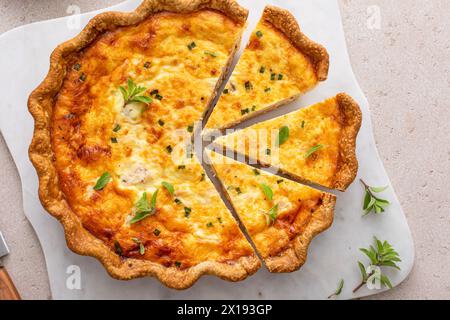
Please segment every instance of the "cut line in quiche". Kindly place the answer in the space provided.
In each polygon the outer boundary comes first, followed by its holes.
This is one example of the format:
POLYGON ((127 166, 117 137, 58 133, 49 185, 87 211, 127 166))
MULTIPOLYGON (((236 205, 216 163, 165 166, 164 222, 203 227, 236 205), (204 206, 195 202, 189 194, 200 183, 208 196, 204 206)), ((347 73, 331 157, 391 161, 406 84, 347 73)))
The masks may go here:
POLYGON ((68 245, 74 252, 98 258, 112 277, 125 280, 149 275, 157 278, 170 288, 187 289, 203 274, 211 274, 230 281, 241 280, 254 273, 260 266, 259 260, 191 150, 184 149, 183 136, 193 131, 193 124, 201 119, 215 95, 235 53, 249 12, 232 0, 184 0, 170 1, 147 0, 133 13, 106 12, 94 17, 77 37, 59 46, 52 54, 49 74, 29 98, 29 109, 35 120, 35 130, 29 154, 39 176, 39 195, 43 206, 64 225, 68 245))
POLYGON ((245 156, 255 163, 276 168, 282 173, 302 182, 312 183, 333 189, 344 191, 354 180, 357 174, 358 166, 355 149, 357 135, 361 126, 362 116, 359 106, 349 95, 341 93, 334 97, 309 107, 303 108, 279 117, 256 124, 228 135, 223 136, 212 142, 218 147, 233 151, 245 156))
POLYGON ((267 6, 260 21, 251 36, 250 40, 209 118, 206 125, 205 132, 215 129, 225 129, 236 125, 243 121, 274 109, 295 99, 317 85, 319 81, 323 81, 327 78, 329 63, 329 57, 325 48, 311 40, 302 33, 294 16, 286 10, 271 6, 267 6))
POLYGON ((220 181, 227 196, 247 231, 270 272, 291 272, 297 270, 305 263, 310 242, 315 236, 328 228, 332 223, 336 198, 335 196, 266 172, 236 161, 210 150, 205 150, 214 171, 220 181))

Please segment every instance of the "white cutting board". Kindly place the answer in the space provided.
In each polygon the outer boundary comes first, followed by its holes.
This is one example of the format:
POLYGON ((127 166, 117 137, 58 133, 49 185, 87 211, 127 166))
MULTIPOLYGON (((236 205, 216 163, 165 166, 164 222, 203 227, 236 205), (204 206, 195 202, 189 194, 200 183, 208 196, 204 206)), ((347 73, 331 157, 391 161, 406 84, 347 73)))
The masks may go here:
MULTIPOLYGON (((393 203, 383 215, 362 217, 363 188, 356 182, 344 193, 338 194, 335 221, 331 229, 316 238, 310 247, 308 261, 301 270, 290 274, 270 274, 264 267, 254 275, 239 283, 230 283, 211 276, 204 276, 190 289, 183 291, 168 289, 153 278, 138 279, 126 282, 112 279, 95 259, 74 254, 66 247, 62 227, 42 208, 37 195, 38 183, 35 171, 28 159, 27 151, 32 135, 33 121, 27 110, 27 96, 47 75, 50 54, 58 44, 76 35, 80 30, 73 27, 73 18, 66 17, 19 27, 0 36, 0 69, 2 73, 0 80, 0 128, 20 173, 22 185, 25 213, 35 229, 40 240, 45 255, 53 298, 62 299, 324 299, 335 290, 341 277, 346 282, 340 299, 356 298, 382 292, 365 288, 352 295, 352 289, 361 281, 356 261, 368 262, 358 249, 372 244, 374 234, 382 240, 388 240, 398 251, 403 261, 400 263, 401 271, 387 270, 393 285, 397 285, 406 278, 412 268, 414 257, 413 241, 404 215, 376 149, 372 132, 368 103, 356 81, 348 57, 337 0, 267 1, 239 0, 240 4, 250 9, 249 26, 244 42, 258 20, 265 4, 271 3, 290 10, 297 18, 304 32, 313 39, 326 47, 331 57, 329 79, 298 101, 275 112, 258 118, 266 119, 297 108, 318 102, 344 90, 360 103, 363 114, 363 125, 358 138, 357 151, 360 165, 359 176, 374 186, 391 186, 383 195, 393 203), (76 269, 70 266, 79 266, 81 278, 81 289, 68 285, 69 276, 76 269)), ((131 11, 139 5, 140 0, 131 0, 104 10, 131 11)), ((98 11, 81 15, 81 26, 85 25, 98 11)))

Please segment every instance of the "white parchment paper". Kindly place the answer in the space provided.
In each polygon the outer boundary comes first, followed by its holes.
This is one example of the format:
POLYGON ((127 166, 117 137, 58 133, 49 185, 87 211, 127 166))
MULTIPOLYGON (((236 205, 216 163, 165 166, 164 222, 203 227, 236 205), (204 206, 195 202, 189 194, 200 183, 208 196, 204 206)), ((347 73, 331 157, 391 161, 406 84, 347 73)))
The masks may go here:
MULTIPOLYGON (((27 153, 33 130, 33 120, 27 110, 27 97, 47 74, 50 54, 57 45, 79 33, 75 17, 66 17, 19 27, 0 36, 0 69, 2 73, 0 80, 0 128, 18 168, 22 184, 25 213, 35 229, 45 254, 52 294, 55 299, 324 299, 335 290, 341 277, 346 282, 340 299, 354 298, 377 293, 383 290, 362 289, 353 295, 352 290, 361 280, 356 260, 367 261, 357 249, 372 244, 374 235, 393 244, 402 257, 401 271, 387 271, 394 286, 398 285, 409 273, 413 265, 414 255, 413 241, 404 215, 377 152, 372 132, 368 103, 356 81, 348 57, 337 0, 284 0, 272 1, 238 0, 240 4, 250 9, 249 25, 243 45, 259 19, 265 5, 271 3, 290 10, 297 18, 303 30, 309 37, 325 46, 330 53, 331 65, 328 80, 299 100, 272 113, 259 117, 250 123, 273 117, 323 100, 343 91, 354 97, 360 104, 363 114, 363 125, 358 138, 357 150, 360 166, 359 175, 372 185, 390 185, 389 189, 383 195, 393 203, 384 215, 363 217, 361 212, 363 189, 356 181, 347 192, 338 194, 335 222, 329 230, 319 236, 312 242, 307 263, 301 270, 290 274, 271 274, 263 268, 256 274, 241 283, 230 283, 211 276, 204 276, 190 289, 183 291, 168 289, 152 278, 138 279, 126 282, 112 279, 95 259, 74 254, 66 247, 62 226, 42 208, 37 195, 38 184, 36 173, 29 160, 27 153), (72 279, 79 269, 80 275, 80 289, 72 279)), ((130 0, 105 10, 131 11, 141 3, 137 0, 130 0)), ((83 27, 98 11, 84 14, 80 18, 83 27)))

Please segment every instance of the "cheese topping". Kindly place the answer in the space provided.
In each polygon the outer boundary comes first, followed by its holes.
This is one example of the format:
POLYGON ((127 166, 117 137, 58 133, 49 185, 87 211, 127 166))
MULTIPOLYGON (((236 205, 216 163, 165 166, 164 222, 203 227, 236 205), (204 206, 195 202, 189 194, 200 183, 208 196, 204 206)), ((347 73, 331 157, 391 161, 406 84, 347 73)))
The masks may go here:
POLYGON ((293 45, 287 37, 266 21, 260 21, 250 39, 249 43, 232 74, 223 94, 220 98, 206 125, 206 129, 221 129, 230 127, 250 117, 254 116, 301 94, 315 86, 318 81, 314 68, 309 58, 293 45))
POLYGON ((193 154, 185 148, 184 140, 190 140, 190 127, 201 119, 213 96, 217 84, 240 37, 243 27, 217 11, 203 10, 189 14, 159 13, 134 26, 119 28, 103 35, 71 61, 61 90, 56 100, 53 116, 52 141, 61 188, 67 201, 86 229, 122 256, 150 260, 164 265, 185 268, 209 260, 227 262, 255 254, 193 154), (157 190, 156 204, 143 220, 131 224, 138 211, 136 203, 146 195, 149 208, 152 196, 157 190), (128 91, 128 79, 137 87, 146 88, 139 94, 143 101, 127 101, 120 87, 128 91), (111 179, 101 191, 92 189, 101 175, 106 172, 111 175, 111 179), (174 189, 173 196, 161 183, 170 183, 174 189), (140 244, 144 245, 145 253, 140 252, 140 244))

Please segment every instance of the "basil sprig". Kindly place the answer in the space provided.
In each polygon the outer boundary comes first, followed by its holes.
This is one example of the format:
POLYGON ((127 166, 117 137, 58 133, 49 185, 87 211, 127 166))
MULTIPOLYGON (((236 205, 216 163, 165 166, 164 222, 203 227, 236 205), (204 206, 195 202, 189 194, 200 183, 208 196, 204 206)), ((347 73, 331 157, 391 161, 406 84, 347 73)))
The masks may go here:
POLYGON ((286 142, 288 140, 289 136, 289 128, 288 126, 285 126, 281 127, 278 134, 277 145, 280 146, 286 142))
POLYGON ((145 87, 141 87, 136 85, 131 79, 128 79, 127 84, 127 88, 120 86, 119 88, 123 96, 125 105, 129 103, 136 102, 147 104, 151 103, 153 98, 146 96, 140 94, 147 90, 146 89, 145 87))
POLYGON ((389 187, 372 187, 368 185, 361 179, 360 180, 364 187, 365 191, 364 203, 363 204, 364 215, 368 215, 369 213, 374 212, 377 214, 381 214, 390 205, 389 201, 376 196, 375 197, 375 193, 380 193, 386 190, 389 187))
POLYGON ((138 222, 156 213, 156 203, 157 195, 159 190, 157 189, 153 194, 151 199, 150 206, 149 205, 147 199, 147 194, 148 193, 144 192, 141 197, 135 205, 135 213, 134 217, 130 220, 130 224, 133 224, 138 222))

